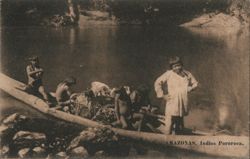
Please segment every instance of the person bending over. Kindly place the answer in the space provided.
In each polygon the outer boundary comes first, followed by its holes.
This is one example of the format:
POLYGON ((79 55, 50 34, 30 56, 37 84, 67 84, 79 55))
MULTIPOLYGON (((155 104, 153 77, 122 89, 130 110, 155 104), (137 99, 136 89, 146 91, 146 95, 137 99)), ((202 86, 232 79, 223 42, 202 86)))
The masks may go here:
POLYGON ((72 99, 72 95, 75 95, 73 94, 72 94, 71 90, 71 86, 76 84, 76 79, 73 77, 69 77, 67 78, 62 82, 58 84, 55 94, 56 100, 59 106, 59 108, 63 109, 66 112, 72 112, 72 105, 74 104, 74 100, 72 99))

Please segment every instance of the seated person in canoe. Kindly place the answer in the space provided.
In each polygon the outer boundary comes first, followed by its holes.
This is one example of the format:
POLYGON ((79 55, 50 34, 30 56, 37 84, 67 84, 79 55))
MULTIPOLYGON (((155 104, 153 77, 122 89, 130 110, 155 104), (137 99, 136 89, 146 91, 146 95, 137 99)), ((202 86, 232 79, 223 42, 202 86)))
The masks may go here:
POLYGON ((73 113, 74 107, 74 103, 73 96, 76 94, 72 94, 71 90, 71 86, 75 85, 76 83, 76 79, 73 77, 68 77, 62 82, 58 84, 55 94, 55 97, 59 107, 55 108, 57 109, 61 109, 67 112, 73 113))
POLYGON ((141 130, 141 126, 143 119, 143 114, 133 111, 131 99, 129 95, 130 91, 129 87, 128 86, 124 86, 115 91, 115 100, 114 98, 115 106, 115 112, 117 120, 117 121, 113 123, 113 125, 117 125, 121 124, 122 128, 125 129, 134 129, 136 128, 132 126, 136 122, 138 122, 138 126, 136 126, 137 130, 139 131, 141 130))
POLYGON ((158 127, 160 124, 159 120, 158 122, 159 116, 156 114, 157 108, 151 106, 151 104, 149 96, 149 92, 150 92, 149 88, 143 85, 140 85, 137 89, 133 90, 130 96, 132 104, 133 119, 135 120, 134 123, 135 121, 134 127, 137 127, 139 131, 143 128, 144 130, 146 127, 150 129, 150 131, 156 131, 155 127, 158 127))
POLYGON ((34 93, 35 94, 42 95, 43 99, 50 105, 51 103, 49 102, 47 93, 45 91, 42 81, 43 74, 44 72, 42 68, 41 68, 39 64, 39 60, 37 56, 34 56, 29 58, 30 64, 26 67, 26 71, 28 79, 28 83, 26 87, 24 89, 25 91, 34 93))

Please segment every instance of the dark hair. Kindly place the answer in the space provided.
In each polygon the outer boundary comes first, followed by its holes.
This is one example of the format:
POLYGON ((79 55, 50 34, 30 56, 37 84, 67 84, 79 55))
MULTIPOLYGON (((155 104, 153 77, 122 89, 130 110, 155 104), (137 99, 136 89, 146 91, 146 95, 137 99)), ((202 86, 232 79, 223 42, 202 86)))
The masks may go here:
POLYGON ((176 64, 179 64, 183 66, 183 64, 181 58, 177 56, 173 56, 175 57, 170 57, 169 61, 169 65, 172 70, 172 66, 176 64))
POLYGON ((85 91, 84 94, 85 96, 89 98, 93 98, 95 96, 92 90, 87 90, 89 91, 85 91))
POLYGON ((32 56, 27 59, 30 61, 38 61, 38 56, 34 55, 36 56, 32 56))
POLYGON ((117 87, 114 92, 120 94, 126 94, 126 88, 125 90, 124 86, 119 86, 121 87, 117 87))
POLYGON ((76 84, 76 78, 75 78, 71 76, 71 77, 66 78, 63 82, 66 84, 70 85, 75 84, 76 84))
POLYGON ((150 90, 148 86, 143 84, 142 84, 137 87, 137 91, 143 94, 146 94, 150 92, 150 90))

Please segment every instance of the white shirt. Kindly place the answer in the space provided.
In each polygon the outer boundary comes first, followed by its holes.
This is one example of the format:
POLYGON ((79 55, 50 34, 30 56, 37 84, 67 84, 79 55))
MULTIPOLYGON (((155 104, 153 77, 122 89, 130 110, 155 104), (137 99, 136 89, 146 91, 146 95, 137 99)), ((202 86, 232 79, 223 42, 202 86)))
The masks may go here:
POLYGON ((166 108, 165 113, 166 115, 179 116, 184 116, 188 114, 188 92, 197 87, 198 83, 191 73, 185 70, 182 71, 187 75, 183 77, 179 75, 171 70, 170 70, 168 71, 167 71, 163 74, 156 80, 154 85, 156 93, 158 98, 160 98, 164 97, 162 85, 162 83, 166 83, 168 85, 164 85, 167 87, 169 99, 166 102, 166 108))

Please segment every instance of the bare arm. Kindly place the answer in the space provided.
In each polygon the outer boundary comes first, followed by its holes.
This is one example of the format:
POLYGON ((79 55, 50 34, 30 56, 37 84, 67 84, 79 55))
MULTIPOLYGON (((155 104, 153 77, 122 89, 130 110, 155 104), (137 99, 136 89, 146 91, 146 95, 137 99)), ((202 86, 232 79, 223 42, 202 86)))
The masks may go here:
POLYGON ((119 96, 121 95, 117 94, 115 97, 115 112, 118 122, 120 119, 119 106, 119 102, 118 99, 119 101, 119 96))
POLYGON ((43 69, 41 68, 38 69, 34 71, 33 72, 29 66, 26 68, 27 75, 32 77, 36 75, 36 73, 43 73, 43 69))
POLYGON ((65 85, 62 85, 58 86, 58 87, 56 91, 56 95, 55 93, 56 97, 56 99, 59 105, 62 106, 66 106, 70 104, 71 104, 72 101, 70 100, 71 99, 64 101, 66 99, 63 99, 62 94, 66 91, 68 94, 68 87, 64 86, 65 85))
POLYGON ((188 78, 189 82, 188 89, 188 92, 193 91, 196 87, 197 89, 198 83, 197 81, 191 73, 189 73, 188 76, 189 80, 188 78))
POLYGON ((163 84, 167 81, 168 75, 170 73, 167 72, 165 73, 158 78, 157 79, 154 84, 155 91, 157 96, 157 98, 162 98, 164 95, 163 89, 162 88, 163 84))
POLYGON ((133 91, 130 95, 130 99, 132 104, 134 104, 137 100, 137 98, 138 96, 136 91, 133 91))

